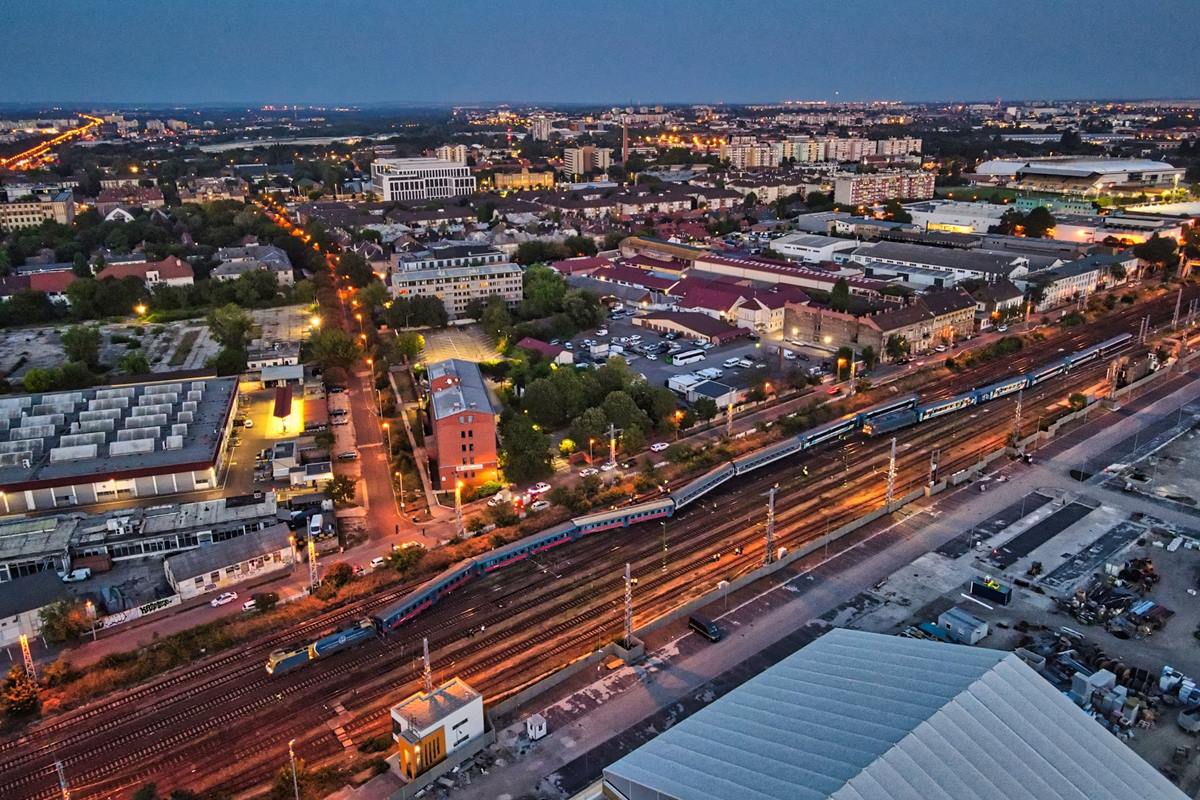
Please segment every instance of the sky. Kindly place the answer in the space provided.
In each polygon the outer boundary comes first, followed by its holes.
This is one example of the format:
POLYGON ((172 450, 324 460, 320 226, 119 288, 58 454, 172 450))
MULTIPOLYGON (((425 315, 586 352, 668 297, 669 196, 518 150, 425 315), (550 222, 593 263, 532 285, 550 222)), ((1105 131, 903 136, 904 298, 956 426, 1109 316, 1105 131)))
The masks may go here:
POLYGON ((1194 58, 1197 0, 1141 0, 1135 2, 1056 0, 621 0, 486 0, 157 0, 4 0, 4 53, 0 61, 0 103, 189 104, 467 104, 481 102, 620 104, 890 99, 912 101, 1077 98, 1195 97, 1200 94, 1200 59, 1194 58))

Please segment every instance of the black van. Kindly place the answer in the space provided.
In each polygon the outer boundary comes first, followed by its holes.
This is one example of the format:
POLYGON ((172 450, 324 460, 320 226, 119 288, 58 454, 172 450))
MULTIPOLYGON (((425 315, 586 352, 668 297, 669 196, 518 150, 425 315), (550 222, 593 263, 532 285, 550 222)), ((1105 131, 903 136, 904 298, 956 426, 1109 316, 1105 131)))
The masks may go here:
POLYGON ((722 637, 722 632, 715 622, 699 615, 693 615, 689 618, 688 625, 695 632, 713 642, 719 641, 722 637))

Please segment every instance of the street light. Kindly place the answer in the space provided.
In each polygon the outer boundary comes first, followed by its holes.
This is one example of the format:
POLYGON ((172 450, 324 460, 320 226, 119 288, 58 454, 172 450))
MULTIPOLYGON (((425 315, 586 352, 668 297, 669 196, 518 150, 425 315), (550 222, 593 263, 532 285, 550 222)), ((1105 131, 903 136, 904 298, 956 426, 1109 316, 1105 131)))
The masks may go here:
POLYGON ((387 453, 389 459, 392 453, 392 446, 390 438, 390 423, 386 421, 382 423, 382 427, 385 433, 387 440, 388 449, 387 453))
POLYGON ((589 438, 589 465, 593 463, 593 453, 592 451, 595 440, 594 438, 589 438))
POLYGON ((146 314, 148 310, 146 304, 139 303, 134 307, 134 311, 138 316, 142 316, 146 314))
POLYGON ((399 498, 400 506, 402 513, 405 509, 405 494, 403 482, 403 475, 402 470, 396 470, 395 474, 399 482, 399 491, 400 493, 399 498))
POLYGON ((462 480, 457 480, 455 488, 455 508, 457 536, 462 537, 465 532, 463 527, 462 510, 462 490, 465 484, 462 480))
POLYGON ((85 606, 91 625, 91 630, 93 641, 96 641, 96 628, 95 624, 96 616, 96 610, 93 603, 90 599, 86 601, 85 606))

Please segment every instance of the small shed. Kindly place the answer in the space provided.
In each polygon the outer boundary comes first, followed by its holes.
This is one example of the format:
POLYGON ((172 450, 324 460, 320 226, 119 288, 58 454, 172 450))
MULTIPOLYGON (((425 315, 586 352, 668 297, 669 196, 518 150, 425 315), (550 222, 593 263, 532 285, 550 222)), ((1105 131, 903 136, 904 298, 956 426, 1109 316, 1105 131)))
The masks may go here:
POLYGON ((989 632, 988 623, 976 617, 959 607, 954 607, 940 614, 937 621, 938 626, 946 630, 952 640, 961 644, 974 645, 987 636, 989 632))

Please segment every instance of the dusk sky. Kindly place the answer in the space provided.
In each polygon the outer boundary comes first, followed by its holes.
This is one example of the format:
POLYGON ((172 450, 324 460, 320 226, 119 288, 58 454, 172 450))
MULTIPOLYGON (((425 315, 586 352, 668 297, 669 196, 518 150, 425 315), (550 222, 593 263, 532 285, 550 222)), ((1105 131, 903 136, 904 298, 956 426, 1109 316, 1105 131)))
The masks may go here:
POLYGON ((4 67, 0 71, 0 103, 468 103, 478 101, 620 103, 890 99, 897 100, 1185 97, 1200 95, 1200 65, 1194 57, 1197 6, 1193 0, 1142 0, 1135 4, 1011 0, 1001 3, 954 0, 922 2, 732 2, 728 0, 565 2, 378 2, 215 0, 164 2, 13 2, 5 3, 4 67))

